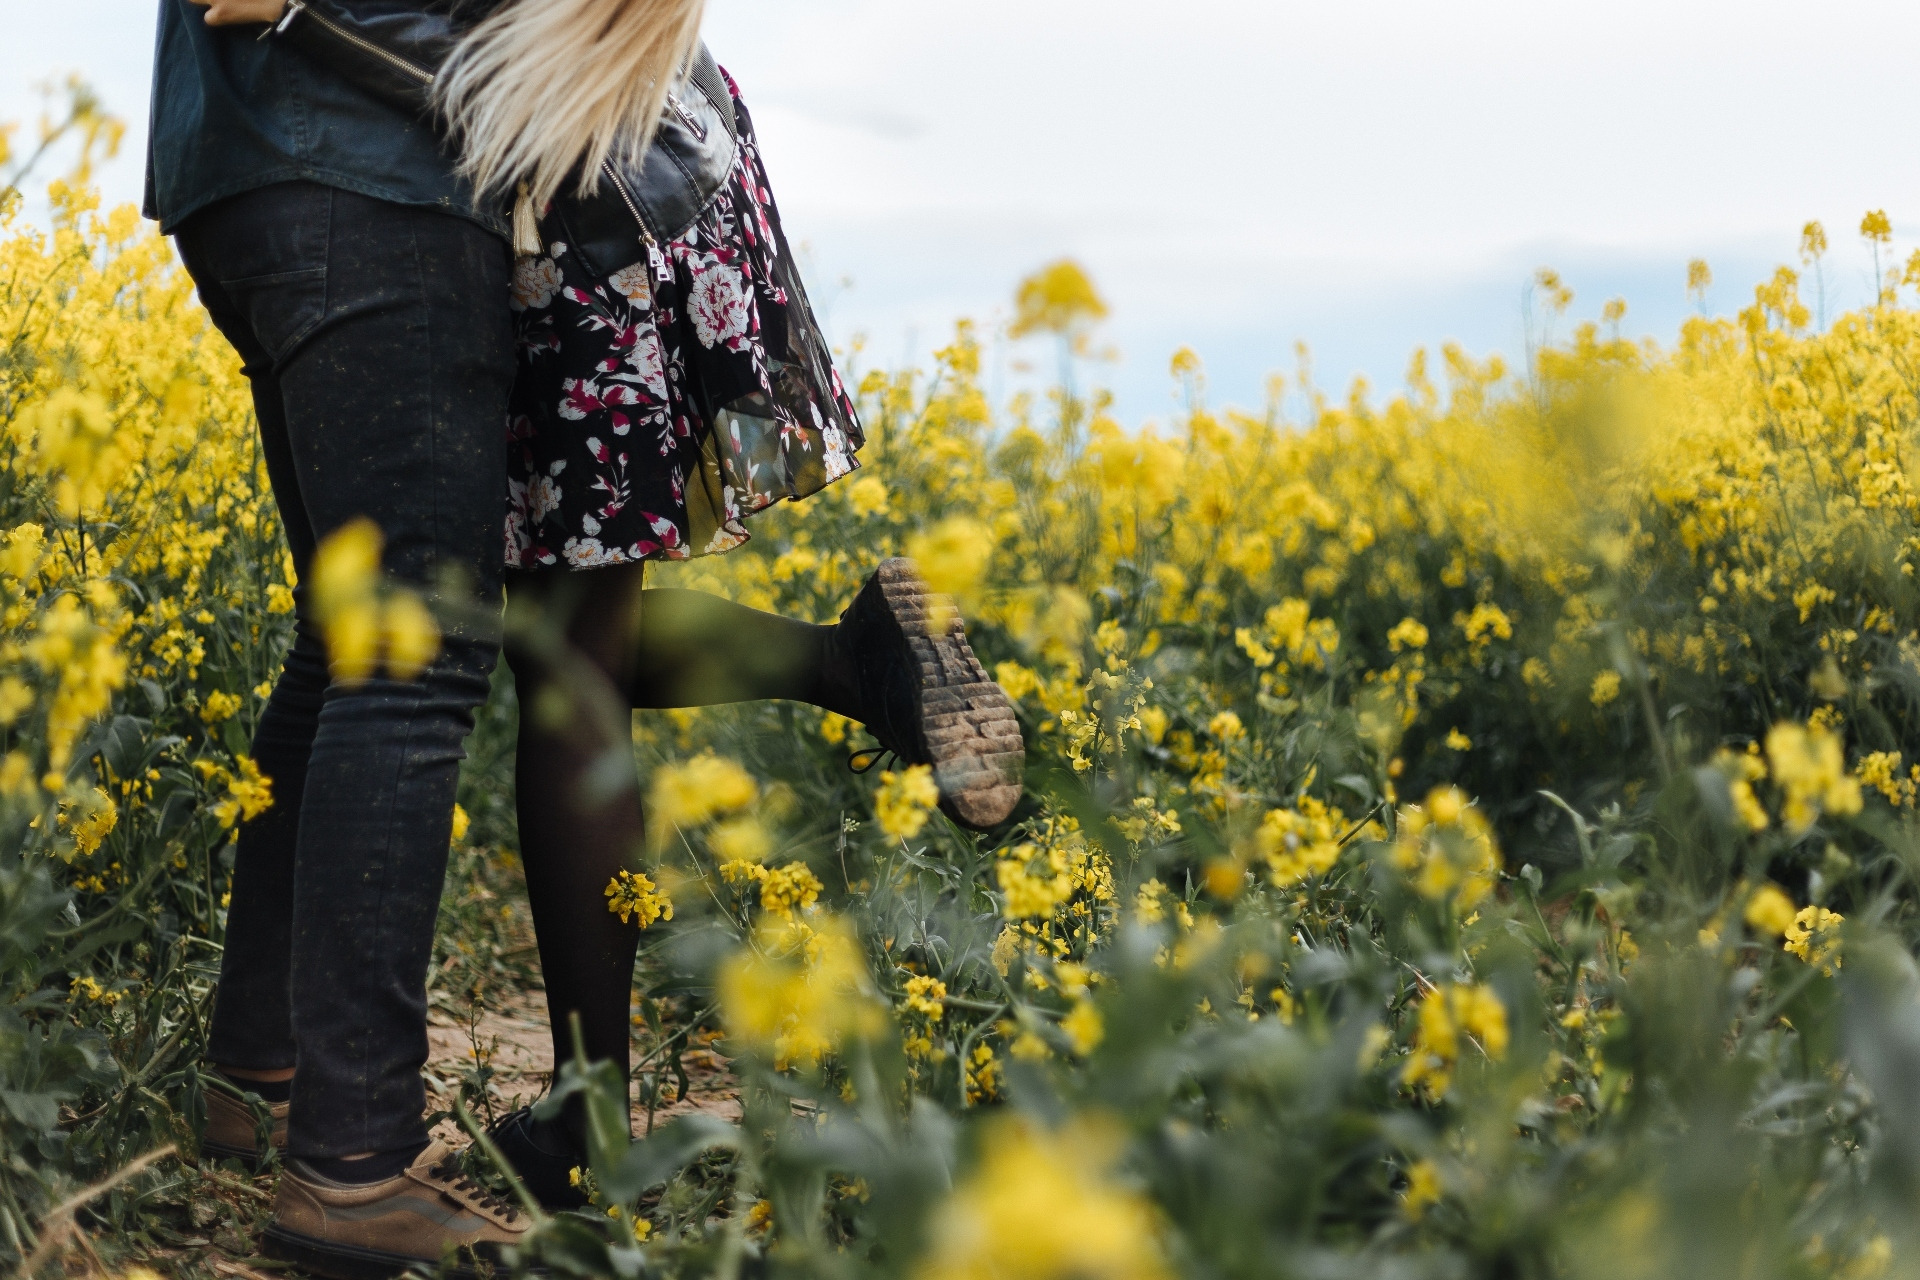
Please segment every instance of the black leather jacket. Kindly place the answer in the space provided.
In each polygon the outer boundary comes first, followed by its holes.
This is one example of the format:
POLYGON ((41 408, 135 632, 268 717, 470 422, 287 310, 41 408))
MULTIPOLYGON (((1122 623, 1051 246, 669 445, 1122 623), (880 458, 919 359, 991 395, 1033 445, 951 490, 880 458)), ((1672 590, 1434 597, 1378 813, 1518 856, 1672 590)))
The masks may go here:
MULTIPOLYGON (((671 95, 651 146, 638 161, 608 160, 596 195, 579 197, 570 181, 544 216, 559 220, 566 241, 597 275, 607 276, 645 257, 645 246, 682 235, 705 210, 726 179, 738 153, 738 126, 729 89, 707 47, 701 44, 687 84, 671 95)), ((434 78, 462 32, 454 16, 440 6, 364 0, 289 0, 284 15, 272 29, 273 38, 301 50, 377 98, 426 114, 434 78)))

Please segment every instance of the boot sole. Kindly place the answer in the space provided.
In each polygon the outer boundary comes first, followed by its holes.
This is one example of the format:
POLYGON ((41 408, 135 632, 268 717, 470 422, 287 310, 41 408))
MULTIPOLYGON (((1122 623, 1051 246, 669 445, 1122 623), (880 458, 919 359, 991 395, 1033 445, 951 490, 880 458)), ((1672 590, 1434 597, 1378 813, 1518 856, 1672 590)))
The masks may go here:
POLYGON ((1005 822, 1023 793, 1024 742, 1012 704, 998 684, 988 676, 967 641, 959 611, 950 597, 932 591, 909 560, 895 557, 880 564, 875 575, 889 617, 899 629, 919 678, 915 699, 920 731, 940 794, 940 808, 960 826, 984 831, 1005 822))
MULTIPOLYGON (((411 1271, 423 1270, 459 1280, 481 1280, 481 1272, 471 1264, 456 1262, 443 1271, 439 1270, 439 1260, 401 1254, 340 1242, 322 1240, 270 1224, 262 1234, 263 1250, 268 1256, 291 1263, 312 1274, 334 1280, 389 1280, 411 1271)), ((492 1271, 503 1274, 508 1270, 504 1264, 495 1262, 492 1271)), ((545 1274, 536 1268, 532 1274, 545 1274)))

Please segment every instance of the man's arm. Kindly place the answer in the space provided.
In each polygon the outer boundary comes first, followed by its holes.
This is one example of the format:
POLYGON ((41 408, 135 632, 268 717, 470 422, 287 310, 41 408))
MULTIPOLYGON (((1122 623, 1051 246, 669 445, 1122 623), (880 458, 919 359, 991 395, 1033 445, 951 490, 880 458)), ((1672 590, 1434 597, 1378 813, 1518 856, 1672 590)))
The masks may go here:
POLYGON ((422 116, 429 110, 431 85, 460 35, 444 5, 382 6, 377 13, 357 12, 350 0, 192 0, 208 8, 208 25, 268 25, 262 36, 296 48, 377 99, 422 116))

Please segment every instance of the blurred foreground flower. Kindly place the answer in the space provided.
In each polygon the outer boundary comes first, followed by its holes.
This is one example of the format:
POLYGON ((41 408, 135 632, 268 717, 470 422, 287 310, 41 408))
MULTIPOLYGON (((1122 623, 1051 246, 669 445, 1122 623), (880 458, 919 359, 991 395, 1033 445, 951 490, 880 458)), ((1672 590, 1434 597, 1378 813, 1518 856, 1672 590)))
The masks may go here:
POLYGON ((1119 1151, 1116 1137, 1098 1121, 1083 1119, 1058 1131, 1039 1130, 1030 1121, 1009 1117, 993 1121, 987 1129, 975 1169, 936 1213, 928 1255, 918 1271, 918 1280, 1158 1280, 1168 1274, 1157 1239, 1155 1214, 1144 1197, 1115 1181, 1109 1172, 1119 1151))
POLYGON ((380 572, 383 537, 377 525, 362 516, 331 532, 317 548, 311 570, 313 612, 324 632, 333 676, 347 683, 359 683, 371 677, 384 659, 385 669, 394 679, 415 679, 439 651, 440 633, 431 613, 415 592, 382 582, 380 572))
POLYGON ((666 847, 676 833, 699 826, 716 817, 745 808, 755 800, 760 791, 752 776, 736 762, 706 752, 682 763, 663 766, 655 772, 650 786, 648 809, 650 842, 657 851, 666 847))
POLYGON ((729 1034, 741 1048, 769 1055, 778 1069, 796 1066, 811 1069, 850 1038, 864 1038, 878 1033, 887 1023, 883 1005, 877 1000, 859 943, 849 923, 824 916, 809 924, 788 919, 766 924, 748 945, 723 963, 717 985, 723 1019, 729 1034))

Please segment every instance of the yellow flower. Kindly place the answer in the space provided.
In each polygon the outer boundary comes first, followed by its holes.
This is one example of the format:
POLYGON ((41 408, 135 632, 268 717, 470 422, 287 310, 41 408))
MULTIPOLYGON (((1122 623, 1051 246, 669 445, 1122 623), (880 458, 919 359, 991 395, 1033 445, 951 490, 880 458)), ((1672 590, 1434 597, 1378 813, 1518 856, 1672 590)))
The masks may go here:
POLYGON ((0 679, 0 726, 8 726, 12 724, 33 707, 36 699, 33 689, 18 677, 8 676, 0 679))
POLYGON ((1208 724, 1208 733, 1220 742, 1233 742, 1245 736, 1245 730, 1239 716, 1230 709, 1218 713, 1211 718, 1208 724))
POLYGON ((95 787, 85 799, 77 802, 65 801, 61 803, 58 821, 59 829, 66 833, 72 842, 71 850, 65 855, 68 859, 89 856, 96 852, 105 838, 117 825, 120 810, 113 799, 103 788, 95 787))
POLYGON ((1862 805, 1861 783, 1846 771, 1843 746, 1838 735, 1823 727, 1784 723, 1773 726, 1766 738, 1766 752, 1773 778, 1786 794, 1781 814, 1790 832, 1797 834, 1805 831, 1822 812, 1844 816, 1859 813, 1862 805))
POLYGON ((251 758, 242 756, 237 759, 238 777, 222 769, 214 771, 213 778, 227 783, 226 795, 212 807, 212 811, 223 827, 230 829, 245 821, 250 821, 268 810, 272 803, 271 779, 261 774, 256 763, 251 758))
POLYGON ((889 504, 888 492, 884 482, 872 475, 862 475, 851 483, 847 492, 848 504, 855 514, 862 517, 871 517, 887 513, 889 504))
POLYGON ((1418 1219, 1424 1214, 1426 1208, 1440 1200, 1442 1193, 1442 1183, 1437 1167, 1433 1161, 1422 1159, 1407 1169, 1407 1188, 1403 1195, 1403 1209, 1409 1218, 1418 1219))
POLYGON ((996 880, 1004 897, 1003 914, 1009 919, 1047 919, 1073 894, 1073 883, 1067 872, 1067 860, 1062 850, 1054 849, 1043 855, 1036 845, 1026 842, 1006 852, 996 864, 996 880), (1036 863, 1042 870, 1034 871, 1036 863))
POLYGON ((1770 883, 1762 885, 1749 896, 1743 912, 1744 921, 1757 931, 1776 936, 1784 935, 1792 928, 1795 918, 1795 908, 1791 899, 1778 887, 1770 883))
POLYGON ((1021 282, 1016 298, 1016 315, 1009 332, 1015 339, 1037 331, 1067 336, 1105 317, 1108 309, 1085 271, 1071 259, 1060 259, 1021 282))
POLYGON ((935 1213, 929 1249, 915 1271, 915 1280, 1158 1280, 1170 1274, 1161 1254, 1154 1211, 1144 1196, 1112 1180, 1107 1173, 1117 1154, 1117 1140, 1109 1128, 1089 1119, 1050 1133, 1020 1119, 1005 1116, 987 1123, 976 1165, 935 1213))
POLYGON ((1449 730, 1444 742, 1448 749, 1458 751, 1469 751, 1473 745, 1470 737, 1455 727, 1449 730))
POLYGON ((1842 915, 1822 907, 1808 906, 1798 911, 1784 931, 1783 949, 1808 964, 1818 967, 1829 977, 1842 965, 1838 929, 1845 919, 1842 915))
POLYGON ((663 766, 654 773, 649 794, 650 838, 656 850, 664 848, 678 831, 701 825, 716 816, 744 808, 759 795, 753 778, 736 762, 705 753, 679 764, 663 766))
POLYGON ((374 521, 361 516, 332 531, 316 548, 310 578, 312 604, 325 636, 331 670, 342 682, 357 683, 374 675, 383 656, 390 675, 407 681, 417 677, 438 651, 440 636, 434 617, 417 595, 406 589, 383 584, 379 571, 384 537, 374 521))
POLYGON ((905 840, 917 836, 927 823, 931 810, 938 804, 939 792, 929 765, 914 765, 899 773, 883 771, 874 799, 876 823, 893 840, 905 840))
POLYGON ((639 927, 645 929, 658 920, 672 920, 674 912, 672 901, 646 874, 622 869, 607 884, 604 894, 608 901, 608 910, 624 923, 630 923, 637 917, 639 927))
POLYGON ((217 724, 233 717, 241 709, 242 701, 239 696, 217 690, 208 695, 201 709, 201 718, 208 724, 217 724))
POLYGON ((1597 674, 1592 682, 1589 699, 1596 708, 1603 708, 1616 700, 1620 692, 1621 678, 1617 671, 1607 670, 1597 674))
POLYGON ((1484 985, 1451 984, 1429 990, 1420 1003, 1411 1054, 1402 1072, 1402 1082, 1436 1100, 1449 1090, 1463 1035, 1473 1037, 1486 1057, 1495 1061, 1505 1058, 1511 1036, 1505 1007, 1491 988, 1484 985))
POLYGON ((1062 1020, 1061 1029, 1075 1053, 1083 1057, 1093 1052, 1104 1038, 1104 1021, 1099 1011, 1090 999, 1083 998, 1077 1001, 1066 1017, 1062 1020))
POLYGON ((804 862, 794 861, 781 868, 767 870, 760 880, 760 902, 763 909, 775 917, 790 918, 795 911, 803 911, 813 906, 823 888, 821 883, 804 862))
POLYGON ((1389 858, 1405 874, 1414 890, 1424 898, 1448 902, 1455 913, 1463 915, 1491 893, 1502 863, 1484 814, 1455 788, 1445 787, 1432 790, 1423 806, 1409 807, 1400 814, 1398 837, 1389 858))
POLYGON ((943 1016, 947 991, 946 985, 941 980, 922 975, 916 975, 908 978, 905 989, 905 1003, 910 1010, 924 1014, 931 1020, 937 1021, 943 1016))
POLYGON ((462 806, 456 803, 453 808, 451 824, 451 843, 457 844, 464 840, 470 828, 470 816, 462 806))
POLYGON ((707 842, 717 858, 728 864, 761 864, 772 850, 773 842, 772 837, 758 819, 751 815, 742 815, 717 823, 708 833, 707 842))
POLYGON ((814 1067, 848 1037, 874 1035, 883 1021, 858 944, 850 928, 841 921, 823 917, 814 928, 781 922, 762 928, 755 940, 722 964, 716 988, 727 1029, 743 1048, 771 1055, 777 1067, 814 1067))
MULTIPOLYGON (((963 599, 970 597, 982 580, 993 553, 995 539, 990 527, 975 518, 955 515, 945 518, 926 530, 912 535, 906 542, 906 555, 913 560, 929 587, 935 592, 963 599)), ((930 630, 937 631, 944 622, 930 610, 927 622, 930 630)))

